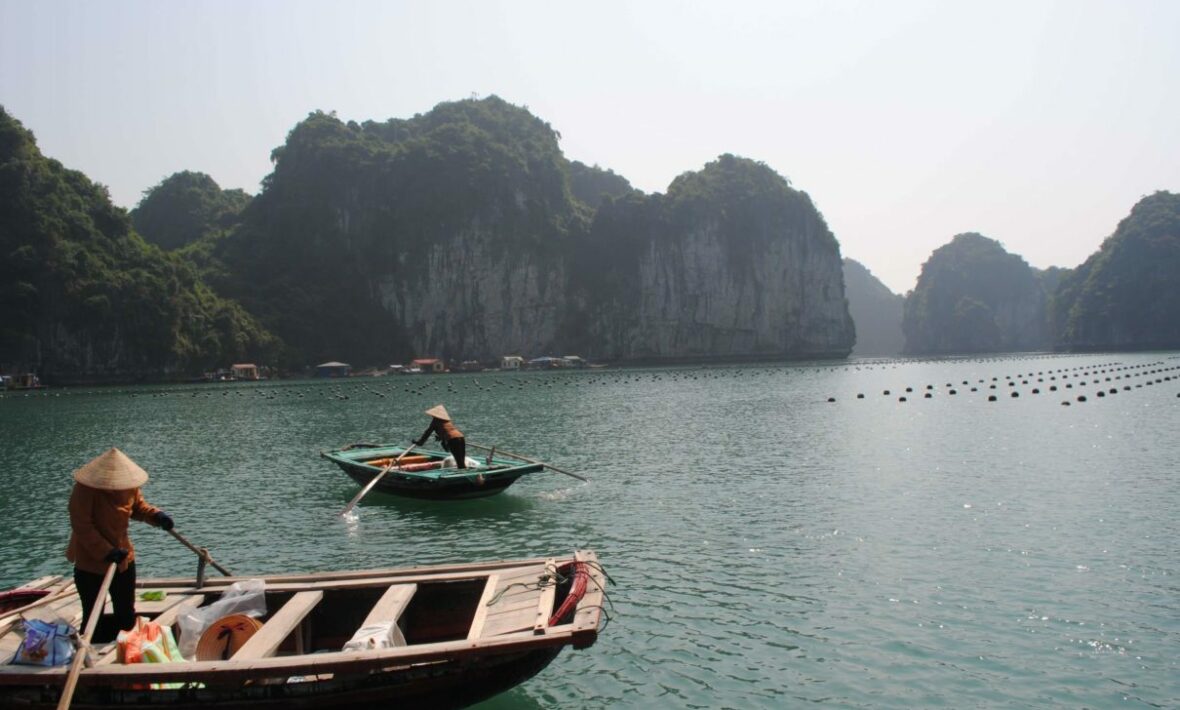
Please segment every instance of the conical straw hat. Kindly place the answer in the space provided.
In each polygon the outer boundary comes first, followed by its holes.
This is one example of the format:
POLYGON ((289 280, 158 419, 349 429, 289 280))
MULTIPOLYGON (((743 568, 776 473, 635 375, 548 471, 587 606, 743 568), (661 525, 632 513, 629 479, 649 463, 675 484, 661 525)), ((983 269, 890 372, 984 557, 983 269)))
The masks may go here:
POLYGON ((74 472, 74 479, 78 482, 95 489, 108 490, 125 490, 138 488, 148 481, 148 475, 143 469, 117 448, 112 448, 74 472))
POLYGON ((425 412, 429 416, 447 421, 451 421, 451 417, 443 405, 441 404, 430 409, 425 412))

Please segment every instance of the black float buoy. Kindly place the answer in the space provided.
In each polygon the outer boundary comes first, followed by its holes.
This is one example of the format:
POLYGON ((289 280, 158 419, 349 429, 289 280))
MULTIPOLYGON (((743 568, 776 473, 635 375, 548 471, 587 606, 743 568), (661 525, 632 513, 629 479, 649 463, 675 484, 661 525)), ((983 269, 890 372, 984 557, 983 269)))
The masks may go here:
POLYGON ((989 394, 988 399, 989 402, 993 402, 997 401, 997 397, 994 395, 990 395, 989 394))

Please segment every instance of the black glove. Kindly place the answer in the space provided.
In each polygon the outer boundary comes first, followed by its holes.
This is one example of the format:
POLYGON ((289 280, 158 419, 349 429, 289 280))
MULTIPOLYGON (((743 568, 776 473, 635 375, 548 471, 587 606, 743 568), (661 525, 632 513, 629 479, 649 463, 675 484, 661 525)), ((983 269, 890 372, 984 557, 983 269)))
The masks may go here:
POLYGON ((118 548, 114 548, 104 557, 104 561, 111 563, 120 563, 128 557, 129 553, 128 549, 118 548))
POLYGON ((165 531, 169 531, 173 529, 174 523, 171 517, 165 511, 160 511, 155 514, 154 519, 156 525, 165 531))

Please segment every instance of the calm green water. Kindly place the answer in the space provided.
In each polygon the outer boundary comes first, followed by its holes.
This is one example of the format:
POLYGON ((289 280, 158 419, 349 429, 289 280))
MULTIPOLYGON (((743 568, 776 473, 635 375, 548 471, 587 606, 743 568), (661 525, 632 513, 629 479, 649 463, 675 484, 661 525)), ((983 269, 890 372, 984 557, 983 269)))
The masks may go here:
MULTIPOLYGON (((801 366, 757 366, 434 376, 68 391, 0 398, 0 470, 6 489, 0 504, 0 585, 70 570, 62 554, 68 534, 66 507, 73 469, 115 444, 151 472, 144 495, 173 514, 179 530, 238 574, 384 566, 558 554, 583 546, 596 549, 614 581, 612 619, 594 648, 564 653, 541 675, 485 707, 794 707, 809 702, 840 707, 1174 707, 1180 704, 1180 444, 1180 359, 1173 352, 801 366), (528 477, 497 498, 459 503, 414 502, 371 493, 351 524, 336 515, 359 488, 317 452, 356 441, 409 442, 428 422, 422 410, 443 401, 471 441, 545 459, 592 479, 588 485, 552 472, 528 477)), ((196 571, 192 553, 152 527, 134 526, 142 575, 182 575, 196 571)))

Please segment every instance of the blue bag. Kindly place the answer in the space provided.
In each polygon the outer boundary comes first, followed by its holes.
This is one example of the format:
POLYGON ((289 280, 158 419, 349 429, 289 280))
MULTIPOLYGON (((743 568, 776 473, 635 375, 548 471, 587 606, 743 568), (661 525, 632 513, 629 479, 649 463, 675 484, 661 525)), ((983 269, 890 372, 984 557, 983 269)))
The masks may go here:
POLYGON ((46 666, 58 666, 69 665, 72 661, 75 649, 72 639, 75 629, 67 624, 54 624, 34 619, 25 619, 23 623, 25 630, 25 638, 21 643, 12 662, 16 664, 46 666))

